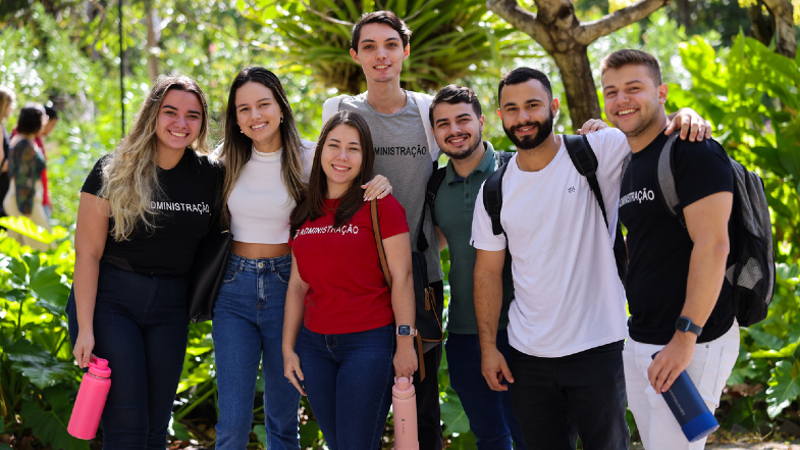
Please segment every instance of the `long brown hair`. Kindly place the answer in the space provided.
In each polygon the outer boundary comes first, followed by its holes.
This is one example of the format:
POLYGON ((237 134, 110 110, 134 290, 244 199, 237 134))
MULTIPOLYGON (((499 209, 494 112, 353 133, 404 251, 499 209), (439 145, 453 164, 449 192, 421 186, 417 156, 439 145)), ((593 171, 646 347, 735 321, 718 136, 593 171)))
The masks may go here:
MULTIPOLYGON (((252 156, 253 140, 241 132, 237 122, 236 93, 240 87, 249 82, 259 83, 271 90, 283 114, 283 119, 279 126, 282 147, 281 160, 281 178, 290 197, 297 203, 301 201, 305 187, 303 167, 301 156, 301 141, 298 129, 286 95, 278 78, 270 71, 261 67, 244 68, 234 79, 230 88, 224 124, 224 140, 220 158, 224 158, 226 168, 223 192, 224 205, 226 205, 235 184, 242 169, 252 156)), ((229 224, 229 214, 223 214, 222 221, 229 224)))
POLYGON ((348 222, 363 205, 363 195, 361 186, 368 183, 373 178, 374 151, 372 137, 366 120, 357 112, 343 110, 332 116, 324 126, 317 144, 310 176, 306 198, 297 204, 291 215, 290 232, 292 236, 307 220, 314 220, 325 215, 325 207, 324 203, 328 189, 327 178, 322 168, 321 159, 322 150, 329 134, 336 126, 343 125, 350 126, 358 132, 362 155, 362 161, 359 173, 340 199, 335 213, 333 226, 338 227, 348 222))
POLYGON ((110 210, 110 217, 114 219, 111 235, 117 241, 128 240, 138 222, 152 230, 155 226, 154 219, 157 212, 151 208, 151 201, 161 193, 161 187, 158 182, 158 138, 156 130, 159 111, 164 99, 169 91, 178 90, 195 94, 202 107, 202 121, 199 135, 192 148, 199 154, 207 154, 208 110, 206 100, 202 91, 194 80, 186 76, 170 76, 162 79, 154 86, 144 101, 133 126, 128 134, 117 147, 112 157, 107 159, 103 168, 103 184, 99 196, 108 199, 110 210))

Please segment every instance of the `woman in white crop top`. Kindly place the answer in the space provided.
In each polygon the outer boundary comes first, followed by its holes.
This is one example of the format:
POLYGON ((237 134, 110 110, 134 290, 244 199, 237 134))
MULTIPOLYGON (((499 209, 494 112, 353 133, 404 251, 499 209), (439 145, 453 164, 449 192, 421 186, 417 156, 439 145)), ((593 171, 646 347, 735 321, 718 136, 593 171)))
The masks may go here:
MULTIPOLYGON (((233 240, 224 278, 214 309, 213 332, 217 369, 219 418, 216 448, 222 450, 246 448, 252 428, 254 398, 258 367, 261 362, 264 384, 264 408, 267 445, 270 449, 299 449, 298 416, 299 392, 289 386, 283 374, 281 343, 285 299, 291 267, 289 240, 289 215, 304 193, 314 151, 314 142, 301 140, 287 97, 279 80, 272 72, 260 67, 244 68, 235 78, 230 89, 224 127, 224 142, 219 157, 226 167, 224 191, 233 240)), ((367 187, 365 197, 388 195, 392 189, 385 177, 376 176, 367 187)))

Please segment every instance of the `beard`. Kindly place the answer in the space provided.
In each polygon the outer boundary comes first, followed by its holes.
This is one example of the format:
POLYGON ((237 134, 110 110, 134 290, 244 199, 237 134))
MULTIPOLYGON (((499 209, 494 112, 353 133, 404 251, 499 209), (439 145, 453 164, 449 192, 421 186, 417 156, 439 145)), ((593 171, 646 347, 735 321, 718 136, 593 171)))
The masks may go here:
POLYGON ((518 149, 525 150, 534 149, 540 145, 549 137, 553 130, 554 115, 551 110, 548 118, 544 123, 531 121, 524 124, 518 125, 508 128, 503 124, 503 128, 506 134, 518 149), (537 133, 532 136, 525 136, 521 138, 517 137, 515 133, 519 128, 528 127, 530 126, 537 126, 537 133))
MULTIPOLYGON (((446 144, 441 150, 451 158, 459 160, 465 159, 472 155, 482 142, 482 133, 479 133, 477 137, 470 135, 467 141, 468 146, 466 150, 459 151, 457 150, 450 150, 446 144)), ((448 136, 445 140, 445 145, 448 140, 455 136, 448 136)))

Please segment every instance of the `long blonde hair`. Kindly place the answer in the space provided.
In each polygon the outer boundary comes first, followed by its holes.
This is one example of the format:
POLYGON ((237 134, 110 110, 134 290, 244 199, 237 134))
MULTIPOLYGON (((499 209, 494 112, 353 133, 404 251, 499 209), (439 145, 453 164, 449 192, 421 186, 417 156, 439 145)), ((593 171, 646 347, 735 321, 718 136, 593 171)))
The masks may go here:
MULTIPOLYGON (((235 78, 230 88, 224 126, 224 141, 220 157, 225 159, 225 179, 223 193, 224 205, 226 205, 234 186, 243 167, 249 160, 252 154, 253 141, 241 132, 237 123, 236 100, 236 92, 240 87, 249 82, 259 83, 272 90, 283 115, 283 119, 279 126, 282 147, 281 160, 281 178, 290 197, 297 203, 302 200, 306 186, 301 155, 301 141, 294 117, 286 95, 278 78, 269 70, 260 67, 244 68, 235 78)), ((222 217, 223 224, 229 224, 229 212, 222 217)))
POLYGON ((113 225, 110 231, 113 238, 117 241, 128 240, 138 223, 150 230, 156 227, 154 220, 157 212, 151 208, 151 202, 162 193, 158 180, 158 138, 156 132, 158 114, 164 99, 170 90, 179 90, 195 94, 202 106, 203 111, 200 132, 196 142, 192 146, 198 154, 208 154, 209 150, 206 140, 208 129, 208 108, 204 94, 195 81, 186 76, 170 76, 164 78, 155 85, 143 103, 132 129, 117 147, 112 157, 107 159, 103 167, 103 185, 99 194, 109 202, 109 217, 113 219, 113 225))

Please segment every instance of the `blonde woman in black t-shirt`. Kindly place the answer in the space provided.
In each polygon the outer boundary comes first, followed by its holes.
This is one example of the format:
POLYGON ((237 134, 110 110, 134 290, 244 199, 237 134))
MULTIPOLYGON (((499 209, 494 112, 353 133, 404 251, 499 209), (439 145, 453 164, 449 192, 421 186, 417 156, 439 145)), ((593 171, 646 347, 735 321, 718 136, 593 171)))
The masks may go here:
POLYGON ((168 423, 185 353, 188 330, 186 303, 187 276, 196 249, 209 224, 219 169, 208 160, 206 141, 208 114, 206 101, 198 85, 188 77, 166 77, 155 85, 145 100, 131 131, 113 152, 98 161, 82 188, 75 239, 76 259, 73 289, 67 307, 74 356, 80 367, 86 367, 92 354, 109 361, 113 381, 102 417, 104 448, 165 449, 168 423))

